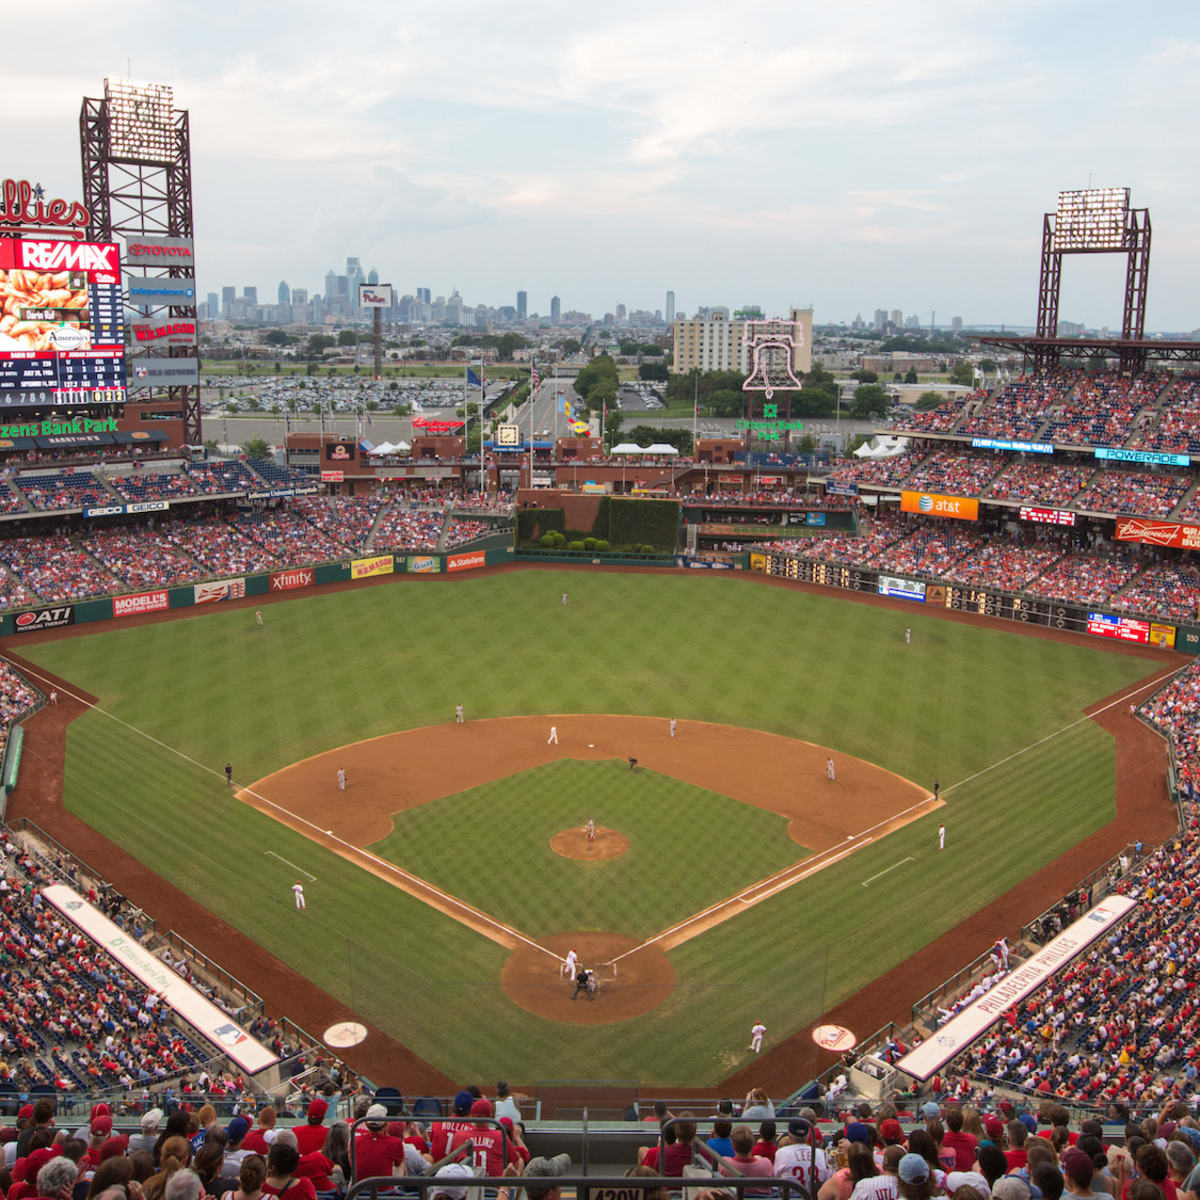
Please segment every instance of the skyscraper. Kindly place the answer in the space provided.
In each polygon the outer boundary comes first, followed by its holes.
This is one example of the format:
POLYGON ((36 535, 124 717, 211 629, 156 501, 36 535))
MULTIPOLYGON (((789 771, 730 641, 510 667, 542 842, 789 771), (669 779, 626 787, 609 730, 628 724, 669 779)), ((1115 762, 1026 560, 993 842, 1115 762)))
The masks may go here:
POLYGON ((208 314, 210 319, 216 319, 220 314, 218 294, 211 292, 207 294, 208 314))
POLYGON ((281 281, 278 286, 278 303, 282 305, 291 304, 291 292, 289 286, 286 281, 281 281))
POLYGON ((222 315, 228 318, 232 315, 233 305, 236 298, 236 288, 231 286, 224 286, 222 289, 222 315))
POLYGON ((666 292, 665 315, 665 320, 668 325, 672 324, 675 318, 675 293, 671 289, 666 292))
POLYGON ((432 303, 432 293, 430 288, 426 287, 418 287, 416 290, 416 299, 426 304, 432 303))
POLYGON ((366 281, 368 285, 377 285, 380 281, 379 273, 376 267, 372 267, 368 273, 366 281))
POLYGON ((256 286, 248 286, 244 288, 244 298, 248 306, 256 306, 258 303, 256 286))
POLYGON ((518 291, 516 295, 516 315, 518 320, 525 320, 527 315, 527 293, 524 291, 518 291))
POLYGON ((325 277, 325 300, 328 301, 336 295, 337 291, 337 272, 331 267, 325 277))
POLYGON ((361 267, 360 258, 348 256, 346 262, 346 294, 352 307, 357 308, 358 304, 358 288, 360 284, 366 282, 366 277, 361 267))
POLYGON ((559 324, 561 316, 561 299, 556 295, 551 298, 550 305, 550 315, 552 324, 559 324))

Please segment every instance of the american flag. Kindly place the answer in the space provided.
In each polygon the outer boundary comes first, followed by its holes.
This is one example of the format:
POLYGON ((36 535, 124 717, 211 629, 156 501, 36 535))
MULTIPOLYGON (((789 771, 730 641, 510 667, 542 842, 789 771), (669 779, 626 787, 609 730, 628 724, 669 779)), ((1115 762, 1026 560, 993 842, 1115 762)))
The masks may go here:
POLYGON ((540 385, 540 376, 535 364, 534 366, 533 364, 531 372, 531 390, 535 392, 537 391, 540 385))

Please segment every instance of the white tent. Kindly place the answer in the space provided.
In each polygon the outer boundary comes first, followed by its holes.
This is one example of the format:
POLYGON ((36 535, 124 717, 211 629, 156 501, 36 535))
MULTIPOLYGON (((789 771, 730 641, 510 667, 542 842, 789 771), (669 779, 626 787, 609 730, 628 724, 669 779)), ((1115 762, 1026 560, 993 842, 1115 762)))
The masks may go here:
POLYGON ((857 458, 885 458, 894 457, 906 452, 909 447, 909 439, 904 437, 882 436, 875 438, 859 447, 854 453, 857 458))
POLYGON ((408 452, 411 448, 409 443, 402 441, 395 443, 393 448, 395 452, 408 452))
POLYGON ((389 442, 386 441, 376 446, 368 452, 370 456, 385 456, 394 453, 395 447, 389 442))
POLYGON ((636 444, 630 443, 622 443, 612 447, 610 454, 643 454, 647 453, 646 449, 636 444))
POLYGON ((678 455, 679 452, 677 448, 669 444, 663 443, 654 443, 647 448, 646 453, 657 455, 678 455))

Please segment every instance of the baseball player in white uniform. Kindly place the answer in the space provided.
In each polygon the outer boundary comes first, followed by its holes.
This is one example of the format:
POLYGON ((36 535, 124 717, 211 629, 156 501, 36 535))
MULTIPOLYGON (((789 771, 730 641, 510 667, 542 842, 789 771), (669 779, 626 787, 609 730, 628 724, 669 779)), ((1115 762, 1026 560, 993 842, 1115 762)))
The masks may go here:
POLYGON ((596 835, 594 819, 589 817, 585 830, 588 843, 594 843, 596 839, 596 835))
POLYGON ((1009 948, 1006 941, 1006 937, 1002 936, 997 941, 994 948, 996 956, 998 957, 1002 965, 1002 969, 1006 971, 1009 969, 1009 948))
POLYGON ((669 735, 672 740, 676 737, 677 721, 673 716, 669 721, 669 735))
POLYGON ((911 644, 911 627, 906 627, 905 632, 905 640, 906 644, 911 644))
POLYGON ((944 850, 946 833, 946 829, 944 823, 938 827, 938 836, 939 850, 944 850))
POLYGON ((827 779, 834 782, 836 778, 835 767, 832 757, 827 757, 826 765, 827 779))
POLYGON ((751 1032, 751 1039, 749 1050, 757 1054, 761 1051, 761 1046, 766 1029, 764 1024, 759 1019, 753 1026, 751 1032))
POLYGON ((464 706, 460 704, 457 705, 455 710, 456 716, 456 723, 465 723, 464 706))
POLYGON ((550 729, 550 733, 546 744, 558 744, 558 740, 557 727, 553 724, 550 729))
POLYGON ((292 890, 295 898, 295 906, 297 910, 302 910, 306 908, 306 904, 303 886, 298 879, 292 886, 292 890))
POLYGON ((336 773, 338 789, 344 791, 346 788, 346 773, 344 768, 339 767, 336 773))
POLYGON ((561 973, 567 976, 571 981, 575 981, 577 966, 577 962, 578 958, 577 953, 574 949, 570 949, 563 963, 561 973))

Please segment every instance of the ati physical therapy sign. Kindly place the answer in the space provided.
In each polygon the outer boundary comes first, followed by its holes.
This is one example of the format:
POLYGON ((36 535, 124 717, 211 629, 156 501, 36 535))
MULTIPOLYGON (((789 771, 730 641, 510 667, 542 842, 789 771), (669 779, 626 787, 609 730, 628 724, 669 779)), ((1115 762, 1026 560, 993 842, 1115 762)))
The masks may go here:
POLYGON ((804 426, 801 421, 778 420, 778 406, 774 404, 763 404, 763 419, 757 420, 738 419, 736 428, 740 431, 749 432, 754 436, 766 441, 781 440, 784 432, 800 432, 804 426))

